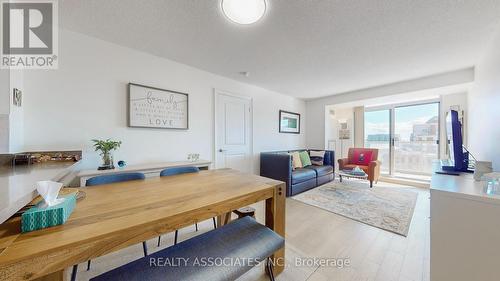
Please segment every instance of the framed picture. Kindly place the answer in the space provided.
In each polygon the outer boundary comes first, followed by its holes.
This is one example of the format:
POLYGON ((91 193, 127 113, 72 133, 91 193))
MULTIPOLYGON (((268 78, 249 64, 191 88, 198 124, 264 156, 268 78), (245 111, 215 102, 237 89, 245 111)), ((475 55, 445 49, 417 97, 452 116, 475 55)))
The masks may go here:
POLYGON ((348 129, 339 129, 339 139, 350 139, 350 130, 348 129))
POLYGON ((20 107, 22 106, 22 91, 16 88, 14 88, 13 91, 13 105, 20 107))
POLYGON ((179 92, 156 88, 132 83, 128 83, 128 127, 156 128, 171 129, 182 129, 186 130, 189 128, 188 115, 188 94, 179 92))
POLYGON ((348 123, 346 122, 341 122, 340 124, 339 135, 339 139, 343 140, 346 139, 350 139, 350 135, 351 135, 350 131, 348 127, 348 123))
POLYGON ((282 133, 289 133, 300 134, 300 114, 281 110, 279 112, 279 132, 282 133))

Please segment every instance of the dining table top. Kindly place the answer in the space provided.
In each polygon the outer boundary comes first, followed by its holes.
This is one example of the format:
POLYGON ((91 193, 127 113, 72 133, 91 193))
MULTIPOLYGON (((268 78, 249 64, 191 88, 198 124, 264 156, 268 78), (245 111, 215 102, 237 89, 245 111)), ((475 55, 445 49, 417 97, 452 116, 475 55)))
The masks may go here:
POLYGON ((220 169, 166 177, 157 177, 104 185, 80 188, 85 194, 85 198, 78 202, 73 212, 65 224, 31 232, 20 233, 20 217, 13 218, 0 225, 0 280, 10 276, 14 279, 25 280, 36 278, 86 260, 111 252, 203 220, 229 212, 239 207, 275 197, 278 187, 284 191, 284 183, 270 179, 229 169, 220 169))

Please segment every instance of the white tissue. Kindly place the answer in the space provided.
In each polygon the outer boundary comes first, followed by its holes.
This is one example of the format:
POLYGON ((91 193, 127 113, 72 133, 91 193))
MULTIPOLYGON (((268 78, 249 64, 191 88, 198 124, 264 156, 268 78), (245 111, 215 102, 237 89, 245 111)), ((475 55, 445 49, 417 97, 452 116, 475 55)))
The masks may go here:
POLYGON ((59 192, 63 185, 62 183, 50 181, 40 181, 36 183, 38 193, 41 195, 44 200, 46 205, 49 206, 53 206, 63 202, 64 198, 57 199, 59 192))
POLYGON ((364 172, 359 166, 355 166, 352 171, 356 173, 363 173, 361 172, 365 173, 364 172))

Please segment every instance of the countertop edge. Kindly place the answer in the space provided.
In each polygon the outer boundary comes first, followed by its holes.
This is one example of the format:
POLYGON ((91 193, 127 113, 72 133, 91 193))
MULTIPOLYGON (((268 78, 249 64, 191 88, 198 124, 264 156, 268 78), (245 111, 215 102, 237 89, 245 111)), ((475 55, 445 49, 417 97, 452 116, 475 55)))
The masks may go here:
MULTIPOLYGON (((34 199, 38 194, 36 189, 17 199, 17 201, 10 203, 10 205, 0 210, 0 224, 4 222, 8 219, 18 211, 34 199)), ((67 186, 73 178, 68 176, 76 174, 76 169, 80 164, 80 160, 69 167, 61 168, 62 170, 58 172, 55 176, 51 177, 49 180, 60 182, 67 186)), ((37 180, 47 180, 46 178, 41 178, 37 180)), ((36 180, 32 183, 35 184, 36 180)))

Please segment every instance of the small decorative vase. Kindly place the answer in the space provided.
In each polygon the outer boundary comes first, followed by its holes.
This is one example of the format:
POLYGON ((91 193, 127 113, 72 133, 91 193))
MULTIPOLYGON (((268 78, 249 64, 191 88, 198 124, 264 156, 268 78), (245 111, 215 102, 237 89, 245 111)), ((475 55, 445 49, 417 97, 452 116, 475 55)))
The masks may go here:
POLYGON ((500 184, 498 179, 492 179, 494 180, 489 180, 487 183, 486 190, 486 194, 491 195, 499 195, 500 193, 500 184))
POLYGON ((100 170, 105 170, 114 169, 115 167, 114 168, 113 154, 110 152, 106 152, 102 154, 102 165, 97 169, 100 170))

